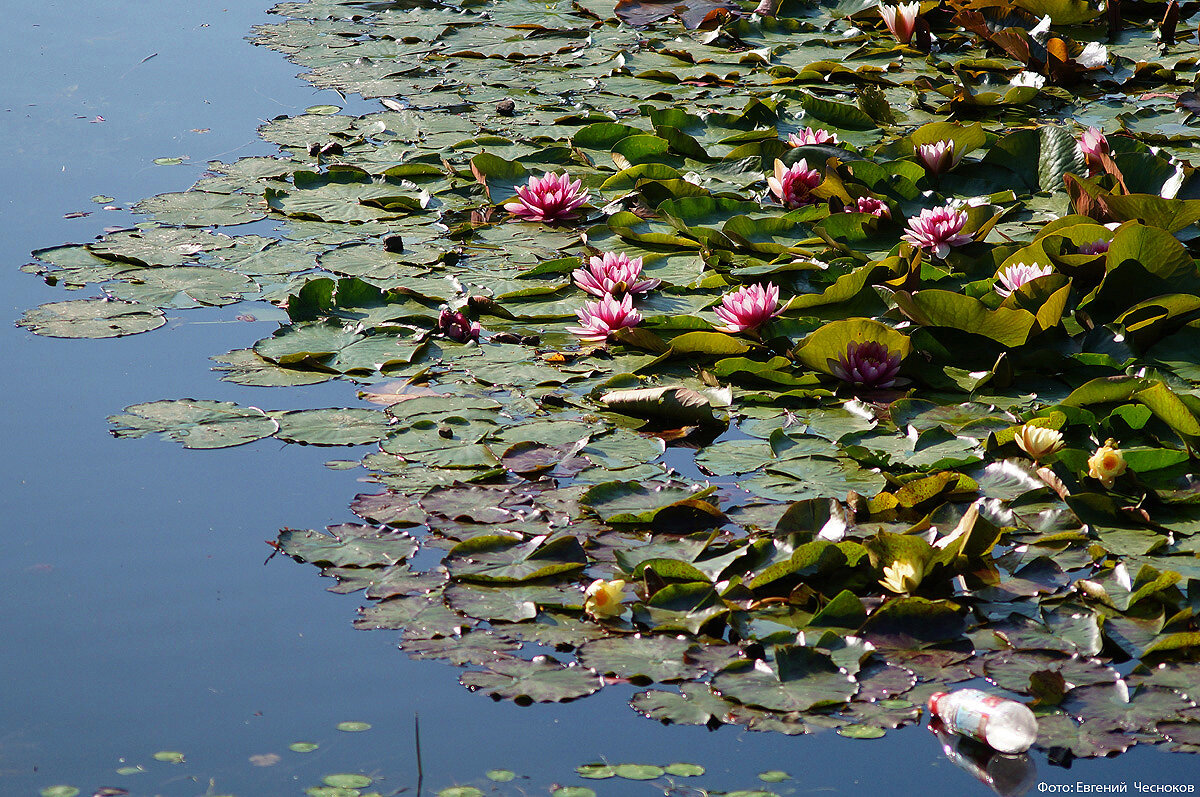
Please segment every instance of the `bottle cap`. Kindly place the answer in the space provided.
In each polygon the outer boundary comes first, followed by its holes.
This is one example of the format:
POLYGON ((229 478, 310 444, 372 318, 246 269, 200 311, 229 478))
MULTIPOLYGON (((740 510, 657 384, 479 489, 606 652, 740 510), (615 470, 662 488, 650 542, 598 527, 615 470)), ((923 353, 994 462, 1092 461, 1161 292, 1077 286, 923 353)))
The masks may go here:
POLYGON ((929 710, 932 715, 939 715, 939 711, 938 704, 939 700, 947 694, 946 692, 934 692, 928 699, 928 703, 927 703, 929 710))

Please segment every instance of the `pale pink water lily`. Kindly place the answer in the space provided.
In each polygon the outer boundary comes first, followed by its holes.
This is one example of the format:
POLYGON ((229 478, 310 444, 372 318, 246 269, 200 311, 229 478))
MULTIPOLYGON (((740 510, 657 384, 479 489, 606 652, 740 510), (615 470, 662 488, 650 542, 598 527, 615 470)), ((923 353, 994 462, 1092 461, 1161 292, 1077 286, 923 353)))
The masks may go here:
POLYGON ((1054 269, 1050 266, 1027 265, 1023 263, 1015 263, 1003 269, 998 273, 995 288, 997 294, 1006 297, 1030 281, 1051 274, 1054 269))
POLYGON ((461 311, 452 312, 449 308, 443 308, 439 316, 438 325, 439 331, 447 337, 457 342, 478 341, 481 329, 479 322, 473 322, 461 311))
POLYGON ((1101 239, 1093 242, 1080 245, 1077 250, 1079 254, 1088 255, 1094 255, 1107 253, 1110 245, 1109 241, 1101 239))
POLYGON ((891 214, 890 209, 886 203, 877 198, 864 196, 858 198, 854 204, 848 204, 843 208, 843 212, 854 212, 870 214, 885 219, 891 219, 891 214))
POLYGON ((631 259, 624 253, 605 252, 601 255, 591 257, 586 268, 577 269, 573 273, 574 282, 584 291, 597 297, 602 297, 608 294, 616 296, 644 293, 657 287, 661 282, 656 279, 639 280, 643 263, 640 257, 631 259))
POLYGON ((918 218, 910 218, 906 233, 902 236, 904 240, 929 251, 938 258, 945 258, 952 246, 959 246, 971 242, 971 235, 960 233, 967 221, 966 212, 958 211, 947 205, 940 207, 922 210, 918 218))
POLYGON ((879 7, 879 12, 887 28, 900 43, 907 44, 911 41, 916 25, 920 10, 919 2, 902 3, 894 6, 880 2, 879 7))
POLYGON ((1089 127, 1080 137, 1079 148, 1084 156, 1090 175, 1102 173, 1104 169, 1100 156, 1108 155, 1110 151, 1109 145, 1106 138, 1101 130, 1095 127, 1089 127))
POLYGON ((890 387, 895 384, 901 361, 900 352, 890 352, 886 344, 875 341, 849 342, 846 352, 836 360, 828 358, 827 363, 834 376, 849 384, 869 389, 877 389, 890 387))
POLYGON ((939 140, 939 141, 916 146, 916 155, 924 167, 933 175, 939 175, 953 169, 961 159, 961 153, 956 151, 954 140, 939 140))
POLYGON ((773 196, 783 205, 788 208, 797 208, 815 201, 811 194, 812 189, 818 186, 822 180, 821 172, 809 168, 805 159, 801 159, 790 167, 785 167, 782 161, 777 159, 774 164, 774 174, 767 179, 768 186, 773 196))
POLYGON ((504 208, 522 220, 541 222, 554 222, 575 219, 579 214, 578 208, 588 201, 589 191, 582 189, 581 180, 571 181, 566 172, 562 174, 546 173, 539 177, 530 177, 527 185, 516 187, 516 201, 505 203, 504 208))
POLYGON ((714 310, 719 319, 724 322, 724 326, 715 327, 719 331, 734 333, 756 330, 762 325, 783 311, 779 303, 779 288, 772 283, 768 283, 765 287, 759 284, 744 286, 733 292, 722 297, 722 304, 714 310))
POLYGON ((596 343, 605 343, 613 333, 621 329, 634 327, 641 322, 642 316, 633 308, 631 296, 627 294, 619 300, 609 293, 597 301, 585 303, 583 307, 576 312, 581 326, 567 330, 587 342, 596 343))
POLYGON ((839 143, 838 136, 825 130, 816 128, 807 127, 797 133, 789 134, 788 143, 794 147, 810 145, 831 144, 835 144, 839 143))

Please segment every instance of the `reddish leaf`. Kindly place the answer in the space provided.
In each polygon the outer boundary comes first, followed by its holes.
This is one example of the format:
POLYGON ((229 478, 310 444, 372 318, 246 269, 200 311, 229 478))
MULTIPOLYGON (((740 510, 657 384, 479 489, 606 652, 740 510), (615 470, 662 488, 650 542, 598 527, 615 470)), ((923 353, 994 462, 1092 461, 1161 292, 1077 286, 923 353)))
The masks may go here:
POLYGON ((675 15, 689 29, 698 29, 707 23, 714 24, 729 18, 735 12, 740 13, 739 7, 730 0, 668 0, 668 2, 651 2, 647 0, 618 0, 614 10, 616 14, 624 23, 637 27, 646 26, 675 15))

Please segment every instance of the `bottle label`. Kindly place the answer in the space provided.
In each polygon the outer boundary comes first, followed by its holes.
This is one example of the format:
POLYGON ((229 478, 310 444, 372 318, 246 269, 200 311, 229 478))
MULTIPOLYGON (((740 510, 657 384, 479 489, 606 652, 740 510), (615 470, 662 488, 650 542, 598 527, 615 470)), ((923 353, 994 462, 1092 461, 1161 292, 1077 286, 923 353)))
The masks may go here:
POLYGON ((956 698, 956 705, 947 722, 956 732, 985 742, 985 736, 992 709, 1004 702, 1004 698, 987 694, 978 690, 963 690, 956 698))

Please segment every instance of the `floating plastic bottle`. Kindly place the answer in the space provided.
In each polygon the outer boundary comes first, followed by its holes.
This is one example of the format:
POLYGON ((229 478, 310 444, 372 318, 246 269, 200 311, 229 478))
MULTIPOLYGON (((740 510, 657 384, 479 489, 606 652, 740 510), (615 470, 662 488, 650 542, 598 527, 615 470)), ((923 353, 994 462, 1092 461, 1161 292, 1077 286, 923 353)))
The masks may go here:
POLYGON ((938 692, 929 697, 929 711, 941 720, 947 730, 975 739, 1002 753, 1021 753, 1028 749, 1037 738, 1037 721, 1030 709, 1021 703, 974 689, 962 689, 950 693, 938 692))
POLYGON ((935 735, 947 759, 1002 797, 1020 797, 1028 793, 1037 781, 1036 766, 1027 754, 1009 754, 1001 753, 976 740, 949 732, 940 719, 935 717, 930 721, 929 728, 935 735))

